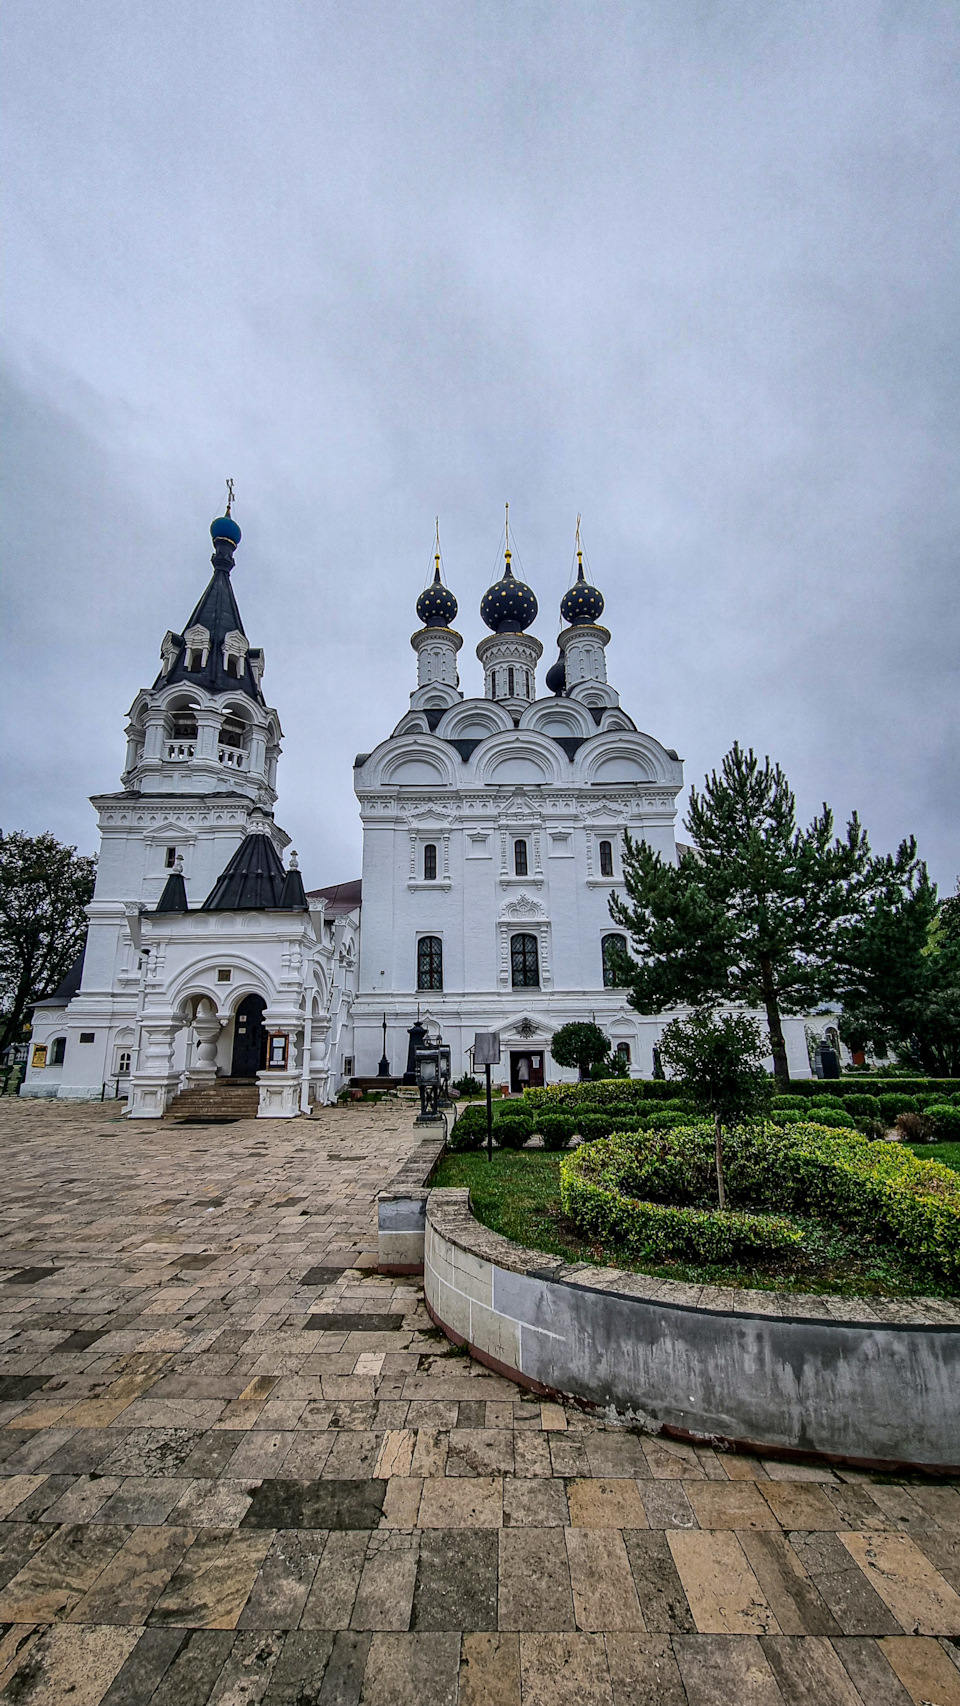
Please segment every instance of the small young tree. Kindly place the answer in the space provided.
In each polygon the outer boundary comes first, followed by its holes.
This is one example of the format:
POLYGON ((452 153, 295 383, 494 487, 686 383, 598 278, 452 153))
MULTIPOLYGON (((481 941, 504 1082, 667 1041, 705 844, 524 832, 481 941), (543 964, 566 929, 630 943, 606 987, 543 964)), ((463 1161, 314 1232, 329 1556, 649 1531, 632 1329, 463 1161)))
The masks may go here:
POLYGON ((905 884, 918 867, 914 842, 904 842, 894 860, 875 860, 855 813, 843 838, 833 836, 833 816, 828 807, 805 830, 796 825, 794 796, 780 768, 734 746, 723 761, 721 774, 711 773, 701 794, 693 789, 686 827, 696 847, 674 867, 645 843, 627 838, 623 863, 626 898, 611 896, 610 913, 631 934, 633 959, 624 980, 631 984, 630 1003, 646 1014, 678 1006, 730 1002, 764 1009, 776 1077, 785 1084, 790 1078, 781 1015, 809 1011, 835 992, 844 934, 874 906, 878 896, 905 884))
POLYGON ((562 1067, 577 1067, 581 1081, 589 1078, 591 1068, 607 1058, 611 1042, 596 1023, 575 1021, 562 1026, 554 1033, 549 1049, 556 1063, 562 1067))
POLYGON ((722 1014, 704 1008, 685 1019, 674 1020, 664 1028, 659 1045, 661 1057, 681 1081, 684 1090, 699 1111, 712 1117, 714 1124, 718 1196, 720 1211, 726 1211, 722 1148, 723 1130, 761 1113, 769 1103, 773 1082, 764 1066, 765 1045, 757 1023, 747 1015, 722 1014))
POLYGON ((0 834, 0 1051, 20 1036, 26 1015, 35 1002, 52 994, 81 951, 87 927, 86 906, 93 894, 96 861, 59 842, 49 833, 33 838, 19 832, 0 834))

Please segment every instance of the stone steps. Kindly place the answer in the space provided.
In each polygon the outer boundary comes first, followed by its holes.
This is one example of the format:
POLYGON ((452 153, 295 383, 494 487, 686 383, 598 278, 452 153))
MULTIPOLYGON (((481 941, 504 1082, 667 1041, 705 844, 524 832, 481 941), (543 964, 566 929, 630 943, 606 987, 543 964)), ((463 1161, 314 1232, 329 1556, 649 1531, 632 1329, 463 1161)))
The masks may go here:
POLYGON ((174 1098, 167 1110, 167 1117, 176 1119, 189 1118, 245 1118, 256 1117, 259 1104, 259 1090, 257 1085, 234 1085, 218 1083, 201 1089, 187 1089, 174 1098))

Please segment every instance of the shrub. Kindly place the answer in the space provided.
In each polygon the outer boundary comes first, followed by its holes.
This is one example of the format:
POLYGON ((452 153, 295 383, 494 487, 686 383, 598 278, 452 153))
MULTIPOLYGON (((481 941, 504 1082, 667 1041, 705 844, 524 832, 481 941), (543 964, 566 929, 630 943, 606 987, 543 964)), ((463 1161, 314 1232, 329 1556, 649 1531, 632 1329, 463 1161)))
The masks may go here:
POLYGON ((536 1122, 536 1127, 542 1139, 544 1150, 558 1151, 567 1147, 575 1132, 575 1120, 568 1115, 551 1113, 542 1115, 536 1122))
POLYGON ((533 1134, 533 1119, 519 1109, 508 1108, 501 1113, 494 1128, 494 1135, 499 1146, 503 1148, 519 1149, 524 1146, 533 1134))
POLYGON ((818 1103, 814 1111, 808 1114, 807 1118, 819 1125, 830 1128, 855 1130, 855 1119, 841 1107, 823 1107, 818 1103))
POLYGON ((643 1121, 643 1127, 649 1131, 668 1130, 676 1127, 687 1126, 692 1126, 698 1123, 697 1115, 692 1111, 680 1109, 665 1109, 652 1114, 643 1121))
POLYGON ((607 1112, 591 1112, 573 1116, 579 1136, 586 1141, 591 1141, 608 1137, 614 1128, 614 1122, 607 1112))
POLYGON ((938 1139, 960 1141, 960 1106, 952 1103, 934 1103, 925 1109, 926 1118, 933 1122, 935 1135, 938 1139))
POLYGON ((898 1093, 884 1093, 878 1098, 881 1112, 891 1122, 895 1121, 898 1115, 905 1112, 919 1113, 919 1105, 914 1097, 898 1093))
MULTIPOLYGON (((454 1128, 455 1131, 471 1132, 476 1131, 485 1136, 486 1132, 486 1106, 474 1104, 465 1108, 460 1112, 454 1128)), ((496 1123, 498 1112, 494 1110, 494 1122, 496 1123)))
MULTIPOLYGON (((779 1217, 791 1212, 809 1213, 898 1245, 922 1275, 955 1282, 960 1281, 960 1178, 940 1163, 922 1161, 897 1144, 873 1144, 858 1134, 827 1129, 812 1123, 784 1131, 742 1128, 730 1134, 725 1150, 726 1185, 738 1212, 722 1216, 708 1213, 709 1222, 751 1221, 749 1229, 732 1229, 730 1254, 789 1248, 800 1236, 779 1217), (757 1205, 767 1213, 743 1213, 744 1204, 757 1205)), ((717 1249, 720 1231, 690 1230, 688 1208, 702 1221, 713 1187, 713 1130, 705 1126, 607 1141, 575 1152, 561 1162, 561 1196, 565 1210, 582 1228, 639 1256, 651 1250, 679 1254, 697 1245, 701 1259, 720 1260, 706 1251, 717 1249), (650 1206, 670 1207, 671 1216, 649 1215, 650 1206), (687 1230, 675 1219, 687 1213, 687 1230)))
POLYGON ((482 1082, 469 1074, 465 1074, 453 1083, 452 1088, 459 1097, 476 1097, 482 1095, 485 1087, 482 1082))
POLYGON ((934 1122, 925 1115, 918 1112, 907 1111, 897 1115, 895 1129, 901 1141, 919 1143, 933 1141, 935 1129, 934 1122))
POLYGON ((484 1144, 486 1136, 486 1123, 484 1118, 483 1124, 468 1120, 466 1116, 475 1110, 469 1108, 457 1120, 449 1132, 446 1145, 450 1151, 456 1153, 480 1150, 484 1144))
POLYGON ((880 1115, 881 1110, 878 1098, 868 1094, 846 1094, 843 1098, 843 1105, 848 1113, 855 1115, 871 1116, 877 1119, 880 1115))

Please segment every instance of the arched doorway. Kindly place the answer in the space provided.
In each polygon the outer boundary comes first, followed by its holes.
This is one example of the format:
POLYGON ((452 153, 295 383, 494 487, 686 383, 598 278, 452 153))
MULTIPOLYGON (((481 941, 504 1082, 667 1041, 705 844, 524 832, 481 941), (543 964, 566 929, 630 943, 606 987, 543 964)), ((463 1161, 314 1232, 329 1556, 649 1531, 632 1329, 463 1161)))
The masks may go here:
POLYGON ((263 1024, 263 1016, 266 1006, 264 999, 255 994, 250 994, 242 1001, 236 1010, 231 1075, 236 1078, 252 1078, 260 1070, 265 1069, 267 1037, 263 1024))

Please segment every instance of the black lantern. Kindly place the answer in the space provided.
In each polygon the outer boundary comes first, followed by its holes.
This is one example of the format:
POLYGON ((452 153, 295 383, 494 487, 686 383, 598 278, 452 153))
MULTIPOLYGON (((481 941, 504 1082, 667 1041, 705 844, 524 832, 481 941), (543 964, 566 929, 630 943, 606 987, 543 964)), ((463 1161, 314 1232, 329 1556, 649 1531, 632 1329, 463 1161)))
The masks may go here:
POLYGON ((450 1048, 439 1042, 434 1046, 416 1049, 415 1056, 417 1083, 420 1091, 421 1107, 417 1123, 438 1123, 442 1118, 440 1107, 447 1104, 450 1069, 450 1048))

